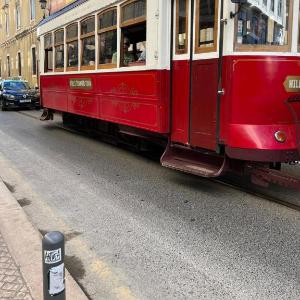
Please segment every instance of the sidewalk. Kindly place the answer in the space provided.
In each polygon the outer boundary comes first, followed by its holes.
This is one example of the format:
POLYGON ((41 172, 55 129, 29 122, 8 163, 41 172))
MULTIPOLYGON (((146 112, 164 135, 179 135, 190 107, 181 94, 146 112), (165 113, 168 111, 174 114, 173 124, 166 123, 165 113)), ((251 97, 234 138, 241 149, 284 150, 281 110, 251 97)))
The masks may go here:
POLYGON ((12 257, 0 232, 0 299, 22 299, 31 300, 32 298, 28 288, 22 276, 20 271, 12 257))
MULTIPOLYGON (((42 238, 39 232, 31 223, 23 210, 0 179, 0 299, 28 299, 43 300, 42 253, 41 247, 42 243, 42 238)), ((88 299, 66 269, 66 300, 86 300, 88 299)))

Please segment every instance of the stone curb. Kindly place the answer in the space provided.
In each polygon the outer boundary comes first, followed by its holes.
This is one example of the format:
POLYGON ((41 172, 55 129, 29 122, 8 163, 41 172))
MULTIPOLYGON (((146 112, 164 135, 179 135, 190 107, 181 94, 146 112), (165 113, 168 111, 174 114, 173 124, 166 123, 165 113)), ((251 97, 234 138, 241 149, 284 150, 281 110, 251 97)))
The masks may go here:
MULTIPOLYGON (((42 243, 41 235, 29 220, 27 216, 0 178, 0 227, 3 238, 8 247, 10 252, 17 264, 28 287, 33 298, 37 300, 43 299, 42 257, 41 251, 42 243)), ((66 300, 86 300, 88 299, 75 281, 66 269, 66 300)))

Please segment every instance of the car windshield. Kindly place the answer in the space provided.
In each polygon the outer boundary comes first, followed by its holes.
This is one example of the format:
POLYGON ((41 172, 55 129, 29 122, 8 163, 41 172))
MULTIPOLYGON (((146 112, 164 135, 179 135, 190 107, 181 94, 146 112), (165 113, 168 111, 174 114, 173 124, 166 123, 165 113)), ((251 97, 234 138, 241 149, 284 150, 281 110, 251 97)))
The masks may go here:
POLYGON ((9 82, 4 82, 3 87, 4 85, 4 89, 9 90, 25 90, 30 89, 30 87, 28 83, 27 82, 19 81, 7 81, 9 82))

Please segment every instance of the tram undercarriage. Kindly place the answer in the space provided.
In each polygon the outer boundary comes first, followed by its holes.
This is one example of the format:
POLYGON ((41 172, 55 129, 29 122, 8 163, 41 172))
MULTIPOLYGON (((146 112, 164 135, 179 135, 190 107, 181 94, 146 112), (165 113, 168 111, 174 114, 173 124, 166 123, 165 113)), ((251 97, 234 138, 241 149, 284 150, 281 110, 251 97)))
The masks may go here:
MULTIPOLYGON (((215 178, 223 176, 229 173, 234 173, 240 176, 244 176, 249 175, 253 184, 268 188, 270 184, 274 184, 296 189, 300 189, 300 178, 281 172, 281 162, 271 162, 267 163, 263 162, 247 161, 230 158, 223 150, 221 154, 204 149, 195 149, 178 144, 172 144, 167 142, 169 137, 150 133, 145 131, 130 127, 68 113, 62 113, 63 124, 66 126, 76 126, 76 128, 89 134, 100 136, 104 141, 115 145, 120 144, 126 145, 131 150, 145 152, 151 152, 154 157, 154 151, 161 153, 160 161, 162 166, 186 173, 208 178, 215 178)), ((53 120, 54 110, 48 109, 44 109, 41 119, 42 121, 53 120)), ((299 161, 287 161, 288 164, 299 164, 299 161)))

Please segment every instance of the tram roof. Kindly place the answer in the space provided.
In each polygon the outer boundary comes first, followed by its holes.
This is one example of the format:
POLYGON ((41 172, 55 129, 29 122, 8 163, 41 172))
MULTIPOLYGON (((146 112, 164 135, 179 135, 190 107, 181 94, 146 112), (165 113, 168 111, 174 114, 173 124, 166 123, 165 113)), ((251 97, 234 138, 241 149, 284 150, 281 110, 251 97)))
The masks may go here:
POLYGON ((41 21, 38 25, 39 26, 43 25, 52 20, 65 13, 82 4, 83 3, 89 1, 87 0, 77 0, 73 2, 59 10, 49 16, 41 21))

